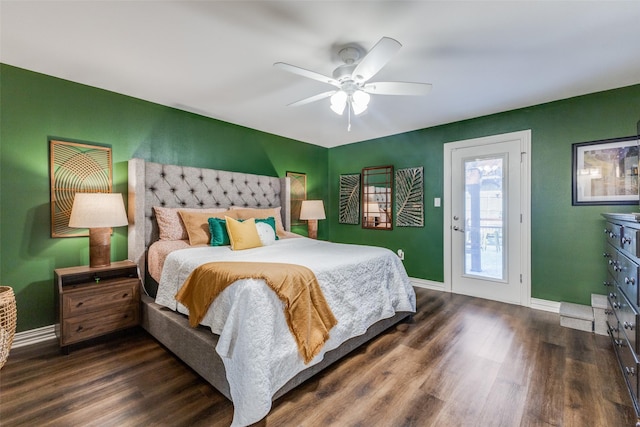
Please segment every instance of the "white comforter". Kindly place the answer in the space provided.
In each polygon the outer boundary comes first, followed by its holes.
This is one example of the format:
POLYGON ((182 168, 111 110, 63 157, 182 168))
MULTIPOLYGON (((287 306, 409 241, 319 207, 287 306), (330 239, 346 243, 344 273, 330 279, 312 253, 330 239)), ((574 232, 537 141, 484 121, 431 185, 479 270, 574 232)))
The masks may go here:
POLYGON ((339 322, 330 332, 330 338, 322 350, 308 365, 304 364, 285 320, 282 303, 271 289, 262 280, 248 279, 237 281, 221 293, 211 306, 202 323, 221 336, 215 350, 223 360, 234 406, 233 426, 244 426, 258 421, 268 414, 274 393, 300 371, 321 361, 325 353, 351 338, 365 333, 369 326, 381 319, 392 317, 397 311, 415 312, 415 294, 401 261, 392 251, 383 248, 331 243, 304 238, 278 240, 274 245, 234 252, 228 247, 200 247, 176 251, 170 254, 165 262, 156 299, 157 303, 186 314, 188 309, 175 301, 175 294, 193 269, 202 264, 217 260, 236 261, 283 262, 306 266, 314 272, 330 307, 339 322))

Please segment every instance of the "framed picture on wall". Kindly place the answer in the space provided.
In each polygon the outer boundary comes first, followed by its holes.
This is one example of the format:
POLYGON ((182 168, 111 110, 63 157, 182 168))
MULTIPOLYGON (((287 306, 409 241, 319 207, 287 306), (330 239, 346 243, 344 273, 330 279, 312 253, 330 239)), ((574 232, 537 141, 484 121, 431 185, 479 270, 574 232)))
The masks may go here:
POLYGON ((112 152, 110 147, 92 145, 81 143, 54 140, 50 140, 50 184, 51 238, 89 236, 88 230, 68 227, 68 225, 74 198, 77 192, 112 193, 112 152))
POLYGON ((582 143, 572 144, 573 157, 572 162, 572 205, 629 205, 638 204, 639 200, 638 173, 638 145, 639 141, 637 136, 626 137, 582 143))
POLYGON ((290 189, 291 211, 291 225, 303 225, 307 222, 299 219, 302 201, 306 200, 307 196, 307 188, 306 173, 287 171, 286 176, 290 178, 290 189))

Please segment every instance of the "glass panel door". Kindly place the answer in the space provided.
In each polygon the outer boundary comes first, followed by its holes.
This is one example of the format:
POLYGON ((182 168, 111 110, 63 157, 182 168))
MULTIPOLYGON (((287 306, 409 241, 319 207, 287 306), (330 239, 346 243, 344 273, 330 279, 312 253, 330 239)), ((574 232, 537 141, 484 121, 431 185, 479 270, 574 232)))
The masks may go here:
POLYGON ((465 234, 464 257, 464 275, 469 276, 477 276, 503 281, 506 276, 506 266, 505 257, 508 252, 505 248, 505 228, 503 222, 505 215, 504 193, 505 183, 503 172, 506 166, 507 159, 504 154, 482 158, 463 159, 465 202, 464 214, 465 234))

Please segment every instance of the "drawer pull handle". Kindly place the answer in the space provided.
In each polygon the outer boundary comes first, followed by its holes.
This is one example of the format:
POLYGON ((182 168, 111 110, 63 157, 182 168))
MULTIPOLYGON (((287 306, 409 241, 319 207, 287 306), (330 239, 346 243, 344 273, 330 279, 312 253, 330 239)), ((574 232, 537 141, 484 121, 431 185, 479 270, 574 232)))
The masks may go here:
POLYGON ((83 326, 81 325, 79 325, 76 330, 76 332, 79 332, 83 330, 83 326))
POLYGON ((617 339, 618 340, 614 340, 614 344, 619 347, 624 347, 625 345, 623 340, 617 339))
POLYGON ((617 299, 617 295, 615 293, 611 292, 610 291, 609 296, 612 299, 617 299))
POLYGON ((76 305, 76 307, 79 307, 83 305, 83 302, 78 302, 76 305))
POLYGON ((617 302, 613 302, 615 303, 612 303, 612 305, 614 309, 618 309, 621 308, 621 304, 617 302))
POLYGON ((603 284, 605 287, 609 287, 612 286, 611 282, 607 281, 604 281, 603 284))
POLYGON ((622 240, 622 245, 629 244, 632 242, 632 239, 628 237, 623 237, 622 240))
POLYGON ((604 252, 603 255, 604 258, 611 258, 611 254, 610 254, 606 252, 604 252))
POLYGON ((626 284, 634 285, 635 283, 635 279, 633 278, 625 277, 625 279, 624 279, 626 284))
POLYGON ((636 374, 636 369, 633 367, 625 367, 625 371, 627 375, 631 376, 635 376, 636 374))
POLYGON ((122 298, 127 298, 128 297, 128 293, 124 293, 122 296, 122 298))
POLYGON ((623 327, 626 329, 632 330, 634 329, 634 325, 626 321, 623 323, 623 327))

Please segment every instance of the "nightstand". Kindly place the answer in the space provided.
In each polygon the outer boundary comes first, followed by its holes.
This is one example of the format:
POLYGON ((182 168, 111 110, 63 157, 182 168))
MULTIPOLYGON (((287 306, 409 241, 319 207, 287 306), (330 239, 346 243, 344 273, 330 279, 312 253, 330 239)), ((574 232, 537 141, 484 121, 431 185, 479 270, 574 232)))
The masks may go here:
POLYGON ((68 354, 70 344, 77 343, 123 329, 138 325, 140 318, 140 283, 136 264, 130 261, 112 262, 110 266, 93 268, 86 266, 55 269, 56 309, 57 314, 56 331, 62 351, 68 354))

